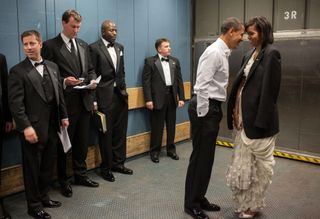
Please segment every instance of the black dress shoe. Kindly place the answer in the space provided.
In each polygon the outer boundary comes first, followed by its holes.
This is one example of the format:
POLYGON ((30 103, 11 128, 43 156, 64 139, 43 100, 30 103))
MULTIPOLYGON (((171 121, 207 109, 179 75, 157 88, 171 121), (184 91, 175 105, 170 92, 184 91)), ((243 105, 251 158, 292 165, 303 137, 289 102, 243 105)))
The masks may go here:
POLYGON ((47 201, 42 201, 42 203, 43 207, 52 208, 56 208, 61 206, 62 205, 61 202, 52 200, 45 200, 47 201))
POLYGON ((37 219, 51 219, 51 215, 49 214, 43 210, 30 210, 29 209, 28 214, 31 216, 37 219))
POLYGON ((101 172, 101 176, 106 180, 110 182, 114 182, 115 180, 114 176, 111 171, 108 170, 104 171, 106 170, 102 171, 101 172))
POLYGON ((0 219, 11 219, 11 218, 10 214, 6 211, 3 204, 3 200, 1 198, 0 201, 0 219))
POLYGON ((168 151, 167 156, 172 158, 174 160, 179 160, 179 156, 174 152, 172 153, 173 152, 169 152, 168 151))
POLYGON ((60 183, 60 191, 63 196, 68 197, 72 197, 73 193, 72 188, 69 182, 64 182, 66 183, 60 183))
POLYGON ((196 219, 209 219, 209 216, 204 213, 201 209, 193 208, 185 208, 185 212, 191 216, 196 219))
POLYGON ((133 174, 133 171, 130 169, 122 165, 118 166, 115 166, 111 168, 112 171, 117 172, 124 174, 131 175, 133 174))
POLYGON ((0 215, 0 219, 12 219, 10 215, 9 216, 8 212, 4 212, 2 213, 4 214, 0 215))
POLYGON ((151 155, 150 157, 152 162, 157 163, 159 163, 159 159, 158 155, 151 155))
POLYGON ((86 177, 81 177, 83 178, 75 178, 75 184, 77 185, 81 185, 89 187, 97 187, 100 185, 97 182, 93 181, 90 179, 86 177))
POLYGON ((202 203, 200 206, 202 210, 209 211, 220 211, 220 207, 217 205, 212 203, 206 202, 208 203, 202 203))

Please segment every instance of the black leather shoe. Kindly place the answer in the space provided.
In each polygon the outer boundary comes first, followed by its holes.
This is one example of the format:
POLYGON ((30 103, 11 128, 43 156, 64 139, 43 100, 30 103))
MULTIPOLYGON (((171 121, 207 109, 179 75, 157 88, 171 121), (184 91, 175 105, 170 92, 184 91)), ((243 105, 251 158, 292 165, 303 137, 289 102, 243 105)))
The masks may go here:
POLYGON ((107 170, 103 170, 105 171, 101 171, 101 176, 106 180, 110 182, 114 182, 115 180, 114 176, 111 171, 107 170))
POLYGON ((196 219, 209 219, 209 216, 204 213, 201 209, 193 208, 185 208, 185 212, 191 216, 196 219))
POLYGON ((4 211, 2 214, 1 216, 0 214, 0 219, 12 219, 8 212, 4 211))
POLYGON ((28 214, 36 219, 51 219, 51 215, 49 214, 43 210, 30 210, 29 209, 28 214))
POLYGON ((168 151, 167 156, 170 157, 174 160, 179 160, 179 156, 174 152, 169 152, 168 151))
POLYGON ((150 157, 152 162, 157 163, 159 163, 159 159, 158 155, 151 155, 150 157))
POLYGON ((122 165, 120 166, 115 166, 111 168, 112 171, 117 172, 124 174, 131 175, 133 174, 133 171, 130 169, 122 165))
POLYGON ((56 208, 61 206, 62 205, 61 202, 52 200, 48 200, 46 201, 42 201, 42 203, 43 207, 52 208, 56 208))
POLYGON ((72 188, 69 182, 64 182, 66 183, 60 183, 60 191, 63 196, 68 197, 72 197, 73 193, 72 188))
POLYGON ((202 210, 209 211, 220 211, 220 207, 217 205, 212 203, 206 202, 208 203, 202 203, 200 206, 202 210))
POLYGON ((11 218, 10 214, 6 211, 3 204, 3 200, 1 198, 0 201, 0 219, 11 219, 11 218))
POLYGON ((90 179, 86 177, 81 177, 83 178, 75 178, 75 183, 76 185, 80 185, 90 187, 97 187, 100 185, 97 182, 93 181, 90 179))

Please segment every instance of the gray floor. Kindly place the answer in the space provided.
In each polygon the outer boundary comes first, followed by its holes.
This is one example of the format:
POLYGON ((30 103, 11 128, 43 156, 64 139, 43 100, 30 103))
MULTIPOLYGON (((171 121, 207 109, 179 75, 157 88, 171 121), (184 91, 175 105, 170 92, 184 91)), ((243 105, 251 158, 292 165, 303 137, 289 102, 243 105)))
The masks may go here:
MULTIPOLYGON (((94 219, 98 218, 125 219, 142 219, 146 218, 157 219, 178 219, 191 218, 183 212, 184 183, 187 165, 191 150, 191 141, 177 144, 177 150, 180 157, 179 161, 172 160, 165 156, 165 152, 161 153, 160 164, 155 164, 150 161, 148 156, 140 156, 128 161, 126 165, 134 170, 134 176, 115 174, 116 181, 111 183, 104 180, 97 175, 95 171, 90 171, 90 176, 101 184, 99 188, 87 188, 80 186, 73 186, 74 194, 72 198, 63 198, 55 188, 50 192, 51 198, 62 202, 63 206, 56 209, 46 209, 55 219, 94 219)), ((258 218, 265 219, 313 219, 320 218, 320 166, 280 158, 276 158, 275 174, 267 196, 267 206, 258 218)), ((214 170, 207 194, 209 200, 221 206, 221 212, 207 213, 212 218, 236 218, 233 212, 235 206, 231 198, 231 194, 225 182, 225 173, 232 154, 232 149, 218 146, 216 152, 214 170)), ((26 205, 24 192, 5 198, 5 205, 14 218, 30 218, 26 212, 26 205)))

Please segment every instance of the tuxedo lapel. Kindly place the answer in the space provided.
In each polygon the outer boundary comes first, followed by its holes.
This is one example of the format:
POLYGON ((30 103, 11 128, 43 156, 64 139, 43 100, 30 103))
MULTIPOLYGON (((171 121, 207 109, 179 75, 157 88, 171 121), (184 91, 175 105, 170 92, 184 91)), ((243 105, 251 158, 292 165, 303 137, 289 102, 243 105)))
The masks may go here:
POLYGON ((155 64, 158 70, 158 73, 159 71, 161 77, 164 82, 165 82, 164 72, 162 66, 161 62, 158 55, 157 55, 153 58, 155 58, 155 64))
MULTIPOLYGON (((259 64, 262 59, 262 58, 264 54, 265 49, 264 49, 262 50, 261 50, 257 57, 252 65, 252 68, 251 66, 250 71, 248 75, 247 80, 248 81, 254 72, 256 68, 259 64)), ((251 55, 249 59, 251 58, 252 54, 251 55)))
MULTIPOLYGON (((86 70, 87 68, 85 60, 85 49, 81 42, 78 42, 75 38, 75 40, 77 43, 78 50, 80 58, 81 64, 80 63, 82 70, 82 72, 85 72, 85 68, 86 70)), ((80 72, 79 74, 81 74, 80 72)))
POLYGON ((119 70, 120 58, 120 49, 115 43, 114 48, 116 53, 117 59, 116 67, 117 65, 116 70, 117 72, 119 70))
POLYGON ((107 49, 107 48, 104 43, 103 43, 101 39, 100 40, 99 44, 100 44, 99 48, 101 49, 103 53, 106 57, 108 61, 114 70, 115 70, 114 65, 112 61, 112 59, 110 55, 108 50, 107 49))
POLYGON ((173 86, 174 82, 174 78, 176 66, 175 60, 174 62, 172 59, 169 59, 170 72, 171 78, 171 82, 173 86))
POLYGON ((81 73, 75 73, 75 69, 77 69, 77 66, 75 65, 75 61, 74 61, 72 56, 70 52, 67 48, 67 46, 64 42, 60 35, 57 37, 59 37, 60 45, 60 52, 62 55, 67 61, 67 62, 70 67, 72 71, 71 71, 73 75, 77 78, 78 76, 76 75, 81 73))
POLYGON ((42 85, 42 78, 38 71, 36 69, 27 58, 26 60, 25 58, 25 62, 27 73, 28 71, 27 76, 31 82, 32 85, 40 96, 45 102, 47 102, 44 91, 42 85))
MULTIPOLYGON (((47 69, 48 71, 49 76, 51 79, 54 89, 54 91, 56 99, 57 105, 59 105, 59 91, 58 82, 59 84, 58 79, 58 75, 56 74, 58 74, 55 70, 51 68, 46 64, 47 69)), ((46 63, 46 61, 44 62, 46 63)))

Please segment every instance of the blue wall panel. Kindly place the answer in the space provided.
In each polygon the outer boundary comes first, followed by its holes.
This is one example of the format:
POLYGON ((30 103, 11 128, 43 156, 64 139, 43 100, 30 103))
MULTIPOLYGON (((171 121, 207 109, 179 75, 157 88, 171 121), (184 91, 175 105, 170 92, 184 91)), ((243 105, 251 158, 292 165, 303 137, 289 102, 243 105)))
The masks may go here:
POLYGON ((117 24, 117 5, 118 1, 116 0, 98 0, 98 15, 99 27, 103 21, 109 19, 107 20, 112 20, 116 22, 117 24))
MULTIPOLYGON (((55 1, 53 0, 47 0, 46 3, 46 13, 45 11, 46 17, 46 31, 47 29, 46 35, 43 35, 43 40, 51 39, 52 38, 56 36, 56 25, 55 8, 55 1)), ((59 32, 61 28, 59 28, 58 30, 59 32)))
POLYGON ((135 13, 134 22, 134 26, 135 30, 134 35, 134 41, 135 49, 134 60, 135 64, 134 69, 136 80, 135 86, 142 86, 142 74, 144 62, 145 57, 149 56, 148 49, 149 34, 148 23, 149 19, 148 14, 149 16, 148 9, 149 1, 147 0, 136 0, 134 5, 134 15, 135 13))
POLYGON ((67 10, 68 9, 77 9, 76 6, 76 1, 74 0, 54 0, 55 6, 55 26, 56 36, 62 29, 62 25, 61 20, 63 12, 67 10))
MULTIPOLYGON (((34 29, 40 32, 42 36, 46 36, 46 28, 45 1, 37 0, 30 0, 26 1, 22 0, 18 0, 18 20, 19 34, 20 34, 26 30, 34 29)), ((20 58, 24 60, 25 57, 22 46, 20 48, 20 58)))
POLYGON ((182 74, 184 82, 185 81, 190 81, 191 59, 191 34, 190 29, 191 17, 190 13, 191 7, 190 9, 190 4, 186 4, 184 0, 178 0, 177 3, 177 19, 176 26, 177 32, 176 37, 174 43, 175 46, 176 44, 176 51, 174 51, 180 61, 182 74))
MULTIPOLYGON (((102 22, 107 19, 115 21, 118 28, 118 42, 124 45, 125 49, 125 58, 126 80, 128 87, 134 87, 141 86, 141 80, 144 61, 146 57, 155 55, 156 51, 154 47, 155 40, 161 37, 166 37, 171 41, 172 55, 178 57, 181 63, 182 73, 184 81, 189 81, 191 68, 190 67, 191 59, 190 42, 191 44, 190 31, 190 0, 164 0, 160 1, 148 0, 36 0, 0 0, 0 52, 5 54, 8 62, 9 68, 23 59, 24 57, 19 37, 20 33, 28 29, 38 29, 42 34, 44 40, 55 37, 61 30, 61 18, 62 14, 65 10, 74 8, 80 12, 83 18, 79 36, 90 44, 100 38, 100 27, 102 22)), ((149 119, 149 115, 147 109, 136 109, 129 112, 128 130, 127 135, 133 135, 148 131, 150 130, 149 119)), ((5 141, 4 148, 4 166, 10 166, 21 162, 21 155, 19 142, 17 137, 12 135, 5 141)), ((188 121, 187 108, 188 102, 185 107, 177 110, 177 123, 188 121)), ((97 132, 92 128, 90 135, 90 144, 97 144, 97 132)))
POLYGON ((19 61, 19 42, 18 23, 17 6, 16 1, 14 1, 0 0, 0 6, 1 4, 0 11, 0 52, 6 55, 7 60, 8 64, 9 67, 14 65, 15 64, 19 61))
MULTIPOLYGON (((156 39, 164 37, 170 40, 175 40, 177 31, 176 26, 177 19, 176 15, 177 11, 177 3, 176 5, 177 0, 164 0, 160 1, 153 1, 149 3, 149 26, 148 30, 149 34, 149 45, 148 43, 149 56, 157 54, 154 47, 154 43, 156 39)), ((172 44, 171 46, 172 50, 172 55, 175 56, 176 50, 176 45, 172 44)))
POLYGON ((82 17, 81 28, 79 33, 79 37, 89 43, 92 42, 96 41, 97 39, 100 35, 98 20, 98 16, 97 11, 98 5, 97 0, 89 0, 91 1, 85 0, 77 0, 76 6, 82 17))
POLYGON ((136 83, 136 79, 134 71, 134 31, 135 33, 134 26, 133 0, 123 0, 118 2, 117 15, 118 41, 125 46, 124 57, 125 65, 126 81, 127 87, 134 87, 136 83))

